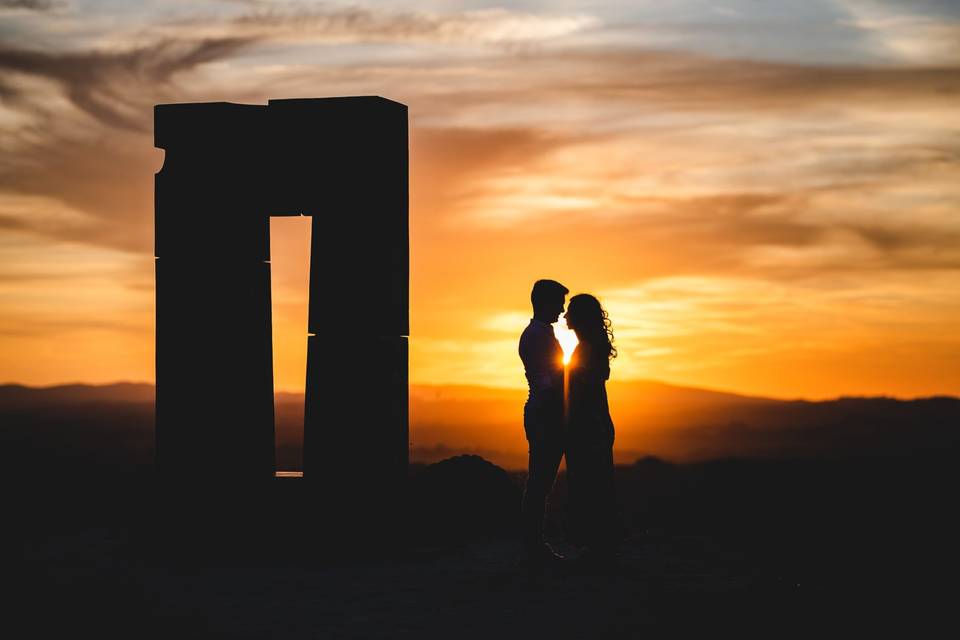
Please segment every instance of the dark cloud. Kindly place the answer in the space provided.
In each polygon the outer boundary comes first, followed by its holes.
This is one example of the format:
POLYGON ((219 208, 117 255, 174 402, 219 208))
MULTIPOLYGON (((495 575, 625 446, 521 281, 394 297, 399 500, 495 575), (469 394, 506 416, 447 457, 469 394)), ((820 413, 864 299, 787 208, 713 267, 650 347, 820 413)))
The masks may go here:
POLYGON ((9 104, 15 102, 18 98, 20 94, 15 88, 0 80, 0 102, 9 104))
MULTIPOLYGON (((176 75, 233 54, 250 41, 232 38, 192 42, 169 40, 129 50, 52 53, 0 48, 0 73, 7 73, 6 81, 0 76, 1 97, 6 105, 30 115, 28 120, 5 133, 4 145, 16 150, 0 159, 0 188, 6 192, 46 196, 91 216, 91 224, 78 227, 45 222, 42 227, 23 220, 22 226, 51 237, 146 253, 152 246, 151 201, 154 155, 151 138, 153 104, 175 100, 180 91, 171 84, 176 75), (57 107, 63 100, 54 95, 20 90, 15 80, 17 74, 50 80, 78 111, 96 120, 94 127, 57 107)), ((8 215, 5 226, 15 223, 8 215)))
POLYGON ((176 74, 193 69, 202 64, 228 57, 250 43, 249 39, 226 38, 198 41, 164 40, 148 46, 127 50, 50 53, 18 49, 0 49, 0 71, 24 74, 46 78, 59 84, 64 94, 74 106, 107 126, 125 129, 146 131, 150 129, 150 107, 176 74))
POLYGON ((46 147, 31 149, 29 158, 21 158, 19 163, 0 173, 0 188, 7 192, 44 195, 90 216, 89 224, 68 226, 46 222, 41 225, 29 223, 30 228, 42 234, 60 239, 139 252, 152 251, 152 198, 153 168, 152 143, 147 136, 122 136, 103 134, 86 139, 54 138, 46 147))
POLYGON ((0 9, 21 9, 41 12, 51 10, 62 6, 62 2, 57 2, 53 0, 0 0, 0 9))
POLYGON ((0 229, 13 230, 21 230, 29 228, 29 226, 26 221, 19 217, 7 215, 0 212, 0 229))
POLYGON ((838 228, 849 231, 857 235, 882 254, 884 264, 891 265, 901 269, 960 269, 960 231, 931 225, 851 224, 841 224, 838 228))

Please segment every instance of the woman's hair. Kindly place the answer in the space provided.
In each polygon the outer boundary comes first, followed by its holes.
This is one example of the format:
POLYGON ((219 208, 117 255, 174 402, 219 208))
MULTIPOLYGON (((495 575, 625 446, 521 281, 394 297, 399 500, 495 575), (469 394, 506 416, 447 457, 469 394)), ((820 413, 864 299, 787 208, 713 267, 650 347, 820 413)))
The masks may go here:
POLYGON ((611 322, 606 311, 594 296, 587 294, 577 294, 570 299, 567 310, 567 318, 570 326, 575 332, 579 340, 587 341, 594 349, 607 355, 608 359, 614 359, 618 354, 613 342, 614 337, 611 328, 611 322))

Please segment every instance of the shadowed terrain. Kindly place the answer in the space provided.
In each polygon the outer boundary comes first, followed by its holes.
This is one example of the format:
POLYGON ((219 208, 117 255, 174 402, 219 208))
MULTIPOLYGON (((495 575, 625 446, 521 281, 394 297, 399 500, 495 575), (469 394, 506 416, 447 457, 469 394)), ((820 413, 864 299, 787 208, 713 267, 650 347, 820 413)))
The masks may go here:
MULTIPOLYGON (((545 634, 554 637, 633 637, 642 633, 754 631, 777 637, 886 629, 917 633, 948 617, 957 559, 954 508, 960 473, 956 460, 957 400, 942 398, 906 402, 887 399, 848 399, 825 403, 790 403, 699 394, 726 426, 677 427, 690 447, 716 429, 711 445, 729 453, 719 458, 672 461, 647 455, 615 468, 622 537, 620 565, 612 575, 585 574, 571 567, 557 569, 538 585, 525 578, 514 533, 524 472, 507 471, 478 456, 449 454, 436 462, 411 463, 406 503, 393 511, 345 521, 295 479, 280 479, 258 490, 174 493, 159 490, 152 472, 152 386, 120 385, 108 388, 0 389, 8 493, 6 539, 22 552, 9 577, 18 586, 11 611, 24 616, 37 637, 77 629, 109 637, 282 637, 480 637, 545 634)), ((562 473, 548 506, 547 536, 573 558, 578 551, 564 543, 566 479, 562 473)), ((297 414, 280 399, 280 431, 297 414)), ((464 419, 479 420, 482 397, 464 419)), ((425 414, 429 398, 413 410, 425 414)))

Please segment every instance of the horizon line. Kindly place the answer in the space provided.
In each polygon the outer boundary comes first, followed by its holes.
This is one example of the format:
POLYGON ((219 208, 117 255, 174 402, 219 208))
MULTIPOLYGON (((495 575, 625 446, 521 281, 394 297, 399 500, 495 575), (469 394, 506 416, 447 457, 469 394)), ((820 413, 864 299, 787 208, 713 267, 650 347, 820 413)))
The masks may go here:
MULTIPOLYGON (((827 402, 848 399, 890 399, 900 401, 907 401, 946 398, 960 400, 960 394, 956 395, 943 392, 912 396, 901 396, 890 394, 845 394, 815 398, 796 396, 759 395, 743 391, 694 386, 649 378, 629 378, 611 381, 614 384, 645 383, 661 385, 681 389, 735 396, 753 400, 767 400, 785 402, 827 402)), ((146 386, 156 386, 155 382, 126 380, 98 383, 93 382, 73 381, 38 385, 9 381, 0 382, 0 388, 14 386, 39 390, 76 386, 89 387, 106 387, 123 385, 146 386)), ((525 387, 488 385, 472 383, 450 383, 410 382, 408 387, 462 387, 486 389, 501 391, 525 391, 525 387)), ((293 391, 282 389, 275 389, 273 394, 304 395, 304 390, 293 391)))

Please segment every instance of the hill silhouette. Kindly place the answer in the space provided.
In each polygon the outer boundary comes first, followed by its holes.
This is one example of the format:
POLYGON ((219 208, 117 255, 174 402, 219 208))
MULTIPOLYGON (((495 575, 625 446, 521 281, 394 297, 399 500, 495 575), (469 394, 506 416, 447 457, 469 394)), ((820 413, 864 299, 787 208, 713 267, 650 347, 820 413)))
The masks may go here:
POLYGON ((7 408, 19 406, 29 407, 37 404, 78 403, 104 402, 109 403, 138 402, 154 403, 155 395, 155 385, 144 383, 121 382, 107 385, 72 384, 43 387, 33 387, 16 384, 0 385, 0 407, 7 408))
MULTIPOLYGON (((842 398, 826 401, 786 401, 690 388, 649 381, 611 382, 611 404, 617 431, 617 464, 628 464, 647 455, 679 463, 734 457, 771 459, 812 457, 891 456, 960 450, 960 400, 948 396, 905 400, 882 397, 842 398)), ((0 385, 0 416, 5 466, 30 473, 56 465, 71 467, 108 467, 115 470, 150 466, 153 461, 154 388, 151 384, 123 383, 99 386, 79 384, 39 388, 16 385, 0 385)), ((463 386, 410 385, 411 462, 431 463, 460 454, 477 454, 507 469, 523 469, 526 461, 526 444, 519 426, 524 390, 463 386)), ((278 468, 299 469, 302 442, 303 394, 278 393, 276 403, 278 468)))
POLYGON ((409 515, 410 522, 417 523, 415 538, 419 540, 448 543, 474 537, 496 534, 511 535, 516 528, 517 510, 521 495, 520 487, 504 470, 476 455, 458 455, 426 466, 422 469, 413 469, 411 474, 409 515))

